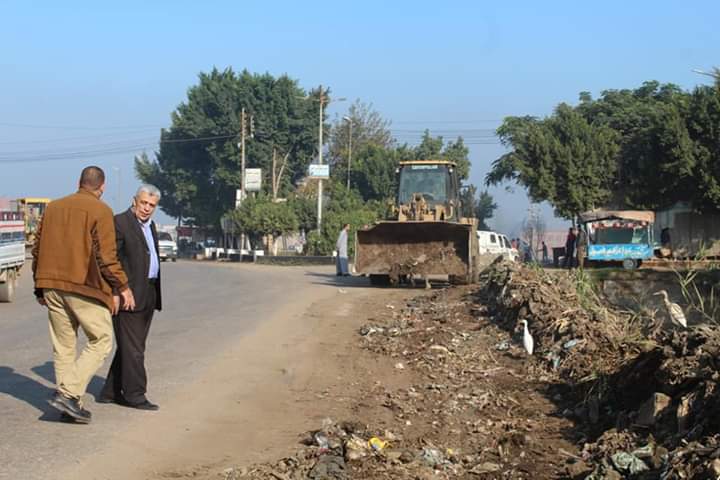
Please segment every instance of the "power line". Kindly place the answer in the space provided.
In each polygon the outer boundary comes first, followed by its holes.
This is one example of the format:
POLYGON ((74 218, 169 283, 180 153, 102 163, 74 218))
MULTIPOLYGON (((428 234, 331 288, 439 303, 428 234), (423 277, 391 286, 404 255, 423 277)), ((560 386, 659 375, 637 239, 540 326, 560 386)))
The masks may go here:
POLYGON ((138 150, 152 148, 164 143, 166 144, 198 142, 233 138, 237 137, 237 133, 230 135, 224 135, 189 138, 170 139, 158 141, 153 138, 146 138, 121 141, 77 147, 73 150, 57 151, 50 151, 0 152, 0 163, 38 162, 42 161, 61 160, 77 158, 87 158, 102 155, 137 152, 138 150))
POLYGON ((50 129, 67 130, 128 130, 142 128, 163 128, 163 126, 155 125, 144 125, 122 126, 89 127, 87 126, 48 125, 28 124, 16 123, 0 122, 0 126, 18 128, 50 129))

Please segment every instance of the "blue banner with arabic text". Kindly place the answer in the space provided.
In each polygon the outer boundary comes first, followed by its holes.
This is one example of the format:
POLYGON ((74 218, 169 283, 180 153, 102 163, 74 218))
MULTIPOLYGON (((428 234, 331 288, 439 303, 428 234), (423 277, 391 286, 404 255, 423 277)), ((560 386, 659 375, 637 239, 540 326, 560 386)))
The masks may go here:
POLYGON ((607 244, 603 245, 588 245, 588 258, 591 260, 597 260, 604 261, 632 259, 645 259, 653 257, 653 248, 647 244, 607 244))

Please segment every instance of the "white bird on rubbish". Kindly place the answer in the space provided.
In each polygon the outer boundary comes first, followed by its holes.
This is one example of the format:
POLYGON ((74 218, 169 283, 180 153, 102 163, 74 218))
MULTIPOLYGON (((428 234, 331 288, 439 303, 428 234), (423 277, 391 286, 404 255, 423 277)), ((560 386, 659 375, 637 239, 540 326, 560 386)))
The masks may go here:
POLYGON ((532 355, 534 350, 534 340, 528 328, 527 320, 522 320, 524 327, 523 340, 523 344, 525 349, 529 355, 532 355))
POLYGON ((660 290, 652 295, 662 295, 664 302, 665 306, 670 317, 673 322, 683 327, 683 328, 687 328, 687 320, 681 307, 677 303, 670 302, 668 294, 666 290, 660 290))

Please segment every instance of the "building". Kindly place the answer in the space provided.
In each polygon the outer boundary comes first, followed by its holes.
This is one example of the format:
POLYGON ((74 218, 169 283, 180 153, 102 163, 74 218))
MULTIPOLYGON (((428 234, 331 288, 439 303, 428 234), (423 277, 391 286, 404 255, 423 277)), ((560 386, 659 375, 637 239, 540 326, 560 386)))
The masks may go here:
POLYGON ((662 231, 667 228, 670 233, 670 244, 674 257, 691 257, 701 254, 707 257, 720 257, 720 212, 708 213, 697 213, 689 202, 679 202, 669 208, 655 212, 655 238, 659 241, 662 231))

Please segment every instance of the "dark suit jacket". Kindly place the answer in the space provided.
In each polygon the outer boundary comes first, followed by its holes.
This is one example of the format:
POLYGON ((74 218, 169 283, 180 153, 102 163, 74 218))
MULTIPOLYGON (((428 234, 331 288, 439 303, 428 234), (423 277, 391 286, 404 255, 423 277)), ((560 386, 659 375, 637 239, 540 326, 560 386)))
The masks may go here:
MULTIPOLYGON (((114 216, 117 244, 117 254, 123 269, 127 275, 136 303, 136 310, 142 310, 152 308, 162 310, 160 272, 158 272, 158 279, 155 285, 156 293, 155 305, 147 305, 149 294, 150 285, 148 281, 148 274, 150 262, 150 252, 139 222, 132 210, 128 210, 114 216)), ((157 234, 154 222, 150 222, 155 251, 158 256, 159 265, 159 251, 157 234)))

